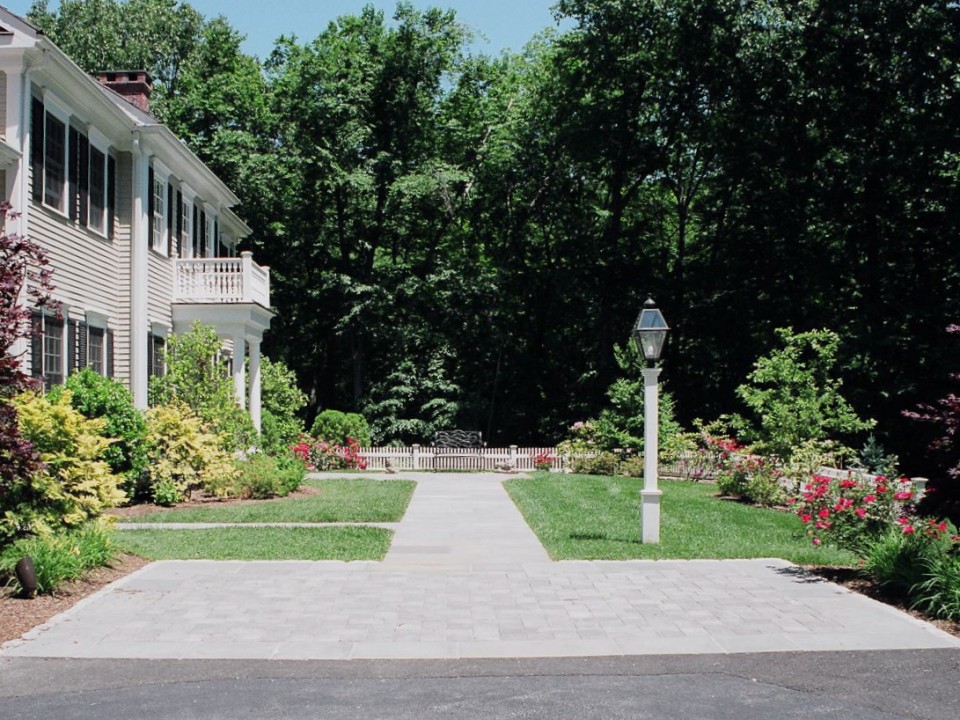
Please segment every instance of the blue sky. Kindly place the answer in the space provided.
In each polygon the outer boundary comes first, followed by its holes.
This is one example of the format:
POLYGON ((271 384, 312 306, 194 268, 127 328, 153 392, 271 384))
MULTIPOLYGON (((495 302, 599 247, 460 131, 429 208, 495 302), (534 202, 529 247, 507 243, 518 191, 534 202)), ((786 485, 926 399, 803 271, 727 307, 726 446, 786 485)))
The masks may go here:
MULTIPOLYGON (((357 13, 364 5, 371 4, 391 15, 396 5, 395 0, 272 0, 190 0, 191 4, 207 17, 223 14, 235 28, 247 36, 244 51, 263 57, 269 54, 275 38, 283 34, 296 34, 301 41, 311 40, 333 20, 341 15, 357 13)), ((473 45, 473 50, 495 55, 506 49, 518 51, 535 33, 555 24, 550 9, 556 0, 427 0, 412 0, 416 7, 439 6, 456 10, 459 19, 481 37, 473 45)), ((0 4, 21 15, 26 14, 32 0, 0 0, 0 4)))

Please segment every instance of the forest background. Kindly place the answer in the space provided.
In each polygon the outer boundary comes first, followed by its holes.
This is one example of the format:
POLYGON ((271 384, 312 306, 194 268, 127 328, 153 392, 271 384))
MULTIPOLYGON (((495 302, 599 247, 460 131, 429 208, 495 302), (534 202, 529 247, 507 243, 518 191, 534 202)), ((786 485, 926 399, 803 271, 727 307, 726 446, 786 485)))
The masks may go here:
POLYGON ((597 415, 620 371, 614 359, 647 295, 657 300, 672 327, 662 374, 683 423, 741 409, 735 393, 756 360, 774 346, 778 326, 839 332, 844 393, 861 416, 878 420, 877 435, 911 467, 924 468, 929 429, 901 414, 947 393, 957 366, 957 340, 944 332, 958 317, 960 266, 960 6, 941 0, 559 0, 554 10, 567 32, 545 31, 518 53, 493 57, 469 52, 469 34, 451 11, 400 4, 391 18, 372 8, 340 19, 310 42, 281 37, 264 62, 241 52, 242 38, 225 18, 206 19, 187 3, 174 0, 63 0, 55 10, 37 1, 28 16, 85 70, 147 68, 156 79, 152 108, 242 199, 239 212, 254 230, 245 247, 272 270, 276 320, 264 343, 268 354, 291 365, 310 398, 310 415, 324 408, 362 411, 382 438, 423 441, 433 428, 481 429, 489 443, 538 444, 558 441, 573 422, 597 415))

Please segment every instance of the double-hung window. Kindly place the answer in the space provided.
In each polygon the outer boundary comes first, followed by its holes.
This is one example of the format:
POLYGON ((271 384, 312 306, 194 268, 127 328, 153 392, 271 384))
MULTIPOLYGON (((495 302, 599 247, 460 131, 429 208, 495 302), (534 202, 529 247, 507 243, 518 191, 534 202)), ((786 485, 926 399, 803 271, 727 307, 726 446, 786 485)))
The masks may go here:
POLYGON ((93 371, 102 376, 106 375, 106 356, 105 329, 90 326, 87 331, 87 355, 86 360, 87 364, 93 371))
POLYGON ((89 227, 100 234, 104 234, 107 226, 107 154, 91 144, 89 156, 89 227))
POLYGON ((181 206, 181 235, 180 239, 181 257, 190 258, 194 257, 193 234, 193 203, 184 196, 181 206))
POLYGON ((152 229, 151 248, 160 253, 165 253, 167 246, 166 211, 167 193, 165 180, 154 175, 152 186, 152 229))
POLYGON ((63 383, 65 375, 65 361, 64 322, 62 318, 55 317, 38 311, 33 314, 32 364, 32 377, 42 378, 45 390, 49 391, 52 387, 63 383))

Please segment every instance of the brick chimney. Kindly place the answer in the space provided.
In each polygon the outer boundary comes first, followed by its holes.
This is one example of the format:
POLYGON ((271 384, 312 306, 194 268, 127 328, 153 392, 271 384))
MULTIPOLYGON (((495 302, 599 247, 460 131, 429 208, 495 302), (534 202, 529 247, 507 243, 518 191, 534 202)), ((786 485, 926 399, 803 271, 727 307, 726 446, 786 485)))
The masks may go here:
POLYGON ((97 81, 121 95, 127 100, 145 112, 149 112, 149 102, 152 91, 153 83, 152 79, 146 71, 104 71, 97 74, 97 81))

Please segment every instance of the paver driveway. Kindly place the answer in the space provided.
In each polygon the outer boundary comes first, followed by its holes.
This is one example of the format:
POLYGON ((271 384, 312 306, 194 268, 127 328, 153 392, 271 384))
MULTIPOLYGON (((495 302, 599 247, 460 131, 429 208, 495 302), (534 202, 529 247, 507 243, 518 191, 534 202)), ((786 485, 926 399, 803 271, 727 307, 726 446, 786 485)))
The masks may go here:
POLYGON ((532 657, 960 647, 957 639, 891 608, 812 577, 783 560, 576 562, 551 562, 501 486, 503 476, 482 474, 413 475, 419 485, 384 563, 175 561, 154 563, 88 599, 1 653, 15 657, 328 659, 375 658, 532 657))

